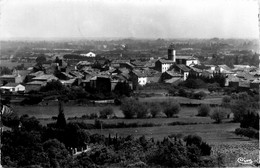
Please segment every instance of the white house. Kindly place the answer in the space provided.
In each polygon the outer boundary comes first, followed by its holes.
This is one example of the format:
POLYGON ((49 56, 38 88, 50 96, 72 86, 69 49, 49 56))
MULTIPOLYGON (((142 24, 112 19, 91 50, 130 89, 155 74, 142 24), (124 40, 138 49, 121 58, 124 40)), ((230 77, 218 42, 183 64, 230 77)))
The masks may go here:
POLYGON ((20 91, 24 92, 25 90, 25 86, 22 85, 17 83, 8 83, 4 86, 1 86, 0 89, 5 91, 16 92, 20 91))
POLYGON ((89 53, 84 53, 80 54, 80 56, 91 57, 96 57, 96 54, 92 52, 87 52, 89 53))

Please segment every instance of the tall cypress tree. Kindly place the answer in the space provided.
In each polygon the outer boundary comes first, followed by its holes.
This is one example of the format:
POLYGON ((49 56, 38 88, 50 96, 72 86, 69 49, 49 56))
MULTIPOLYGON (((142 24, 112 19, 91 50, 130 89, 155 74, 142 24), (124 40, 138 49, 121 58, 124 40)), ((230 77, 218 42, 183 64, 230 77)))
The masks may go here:
POLYGON ((63 110, 64 112, 63 103, 60 99, 59 101, 59 112, 56 125, 58 129, 59 128, 64 129, 66 126, 66 121, 65 116, 63 110))

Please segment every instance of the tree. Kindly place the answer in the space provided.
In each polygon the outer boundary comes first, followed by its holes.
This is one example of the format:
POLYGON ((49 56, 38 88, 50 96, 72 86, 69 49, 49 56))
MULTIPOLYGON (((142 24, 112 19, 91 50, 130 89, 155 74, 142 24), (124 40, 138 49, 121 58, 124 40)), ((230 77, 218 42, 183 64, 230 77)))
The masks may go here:
POLYGON ((58 168, 61 167, 68 167, 68 165, 71 161, 72 159, 68 151, 65 147, 63 143, 60 142, 56 139, 51 139, 43 143, 43 146, 44 150, 47 154, 49 159, 50 167, 58 168))
POLYGON ((214 109, 214 110, 211 114, 210 116, 212 120, 213 118, 216 122, 217 123, 221 123, 223 119, 225 119, 227 114, 226 110, 223 108, 218 108, 214 109))
POLYGON ((133 118, 136 114, 136 104, 138 104, 137 100, 136 100, 133 98, 125 98, 122 102, 121 107, 120 107, 123 112, 123 113, 125 117, 125 118, 129 119, 133 118))
POLYGON ((167 101, 169 102, 166 102, 164 107, 165 107, 163 111, 168 118, 172 117, 180 112, 180 107, 179 103, 173 102, 167 101))
POLYGON ((129 97, 131 93, 131 91, 132 91, 130 86, 129 83, 125 82, 118 82, 116 86, 115 87, 114 91, 117 95, 121 96, 124 95, 129 97))
POLYGON ((203 105, 199 106, 198 111, 198 116, 202 116, 205 117, 209 115, 210 111, 211 110, 209 105, 207 104, 201 104, 203 105))
POLYGON ((148 108, 146 104, 139 102, 134 106, 137 108, 135 108, 137 116, 137 118, 146 118, 148 113, 148 108))
POLYGON ((231 102, 231 97, 229 96, 224 96, 222 99, 222 106, 225 107, 229 107, 231 102))
POLYGON ((150 112, 153 118, 154 118, 160 113, 161 107, 158 103, 151 103, 150 106, 150 112))
POLYGON ((99 116, 101 118, 107 119, 110 115, 111 117, 114 113, 113 108, 110 106, 109 106, 105 108, 104 107, 101 111, 100 109, 99 116))
POLYGON ((64 111, 63 106, 63 102, 61 101, 59 101, 59 112, 56 124, 57 128, 63 128, 63 130, 66 126, 66 121, 65 116, 63 112, 64 111))
POLYGON ((36 58, 37 65, 38 64, 42 64, 46 62, 47 60, 44 54, 42 54, 36 58))
POLYGON ((249 103, 247 101, 241 100, 236 100, 232 106, 231 111, 233 112, 234 116, 233 120, 236 122, 238 122, 242 121, 244 113, 245 115, 249 109, 249 103))

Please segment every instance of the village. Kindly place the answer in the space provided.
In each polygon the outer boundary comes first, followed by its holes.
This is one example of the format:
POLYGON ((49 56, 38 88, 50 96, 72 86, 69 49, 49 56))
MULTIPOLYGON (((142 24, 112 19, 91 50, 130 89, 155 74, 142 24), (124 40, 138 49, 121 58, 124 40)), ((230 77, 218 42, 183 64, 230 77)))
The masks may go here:
POLYGON ((60 81, 66 87, 79 86, 85 89, 99 90, 102 92, 108 92, 113 91, 118 83, 128 83, 132 90, 137 90, 147 84, 162 83, 176 85, 186 80, 190 73, 196 76, 213 77, 214 73, 221 73, 225 78, 225 87, 231 87, 240 88, 246 90, 258 88, 260 83, 259 76, 260 76, 258 67, 246 65, 235 65, 231 68, 224 64, 220 65, 212 65, 200 64, 200 60, 192 55, 188 56, 176 55, 177 52, 173 45, 170 45, 167 50, 168 56, 162 55, 158 59, 152 58, 146 61, 125 59, 121 58, 121 59, 110 60, 100 57, 95 60, 96 54, 92 52, 78 55, 79 59, 74 59, 75 56, 65 55, 66 58, 61 58, 57 57, 47 63, 47 59, 50 59, 54 57, 39 56, 39 63, 35 62, 33 66, 29 67, 25 70, 13 70, 12 74, 4 74, 0 77, 2 84, 0 88, 2 92, 17 93, 27 93, 31 91, 37 91, 51 81, 56 80, 60 81), (74 64, 67 64, 73 60, 74 64))

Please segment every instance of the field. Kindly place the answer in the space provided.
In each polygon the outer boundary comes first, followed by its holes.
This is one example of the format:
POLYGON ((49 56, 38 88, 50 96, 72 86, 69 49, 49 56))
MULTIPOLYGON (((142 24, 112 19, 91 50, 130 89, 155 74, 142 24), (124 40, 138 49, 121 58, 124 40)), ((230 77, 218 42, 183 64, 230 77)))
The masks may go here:
MULTIPOLYGON (((124 136, 133 135, 135 138, 144 135, 148 138, 153 138, 157 140, 161 140, 166 137, 172 134, 181 133, 183 136, 191 134, 196 134, 202 137, 202 139, 211 145, 213 150, 212 151, 213 155, 217 155, 217 153, 221 153, 225 154, 225 161, 227 166, 231 167, 240 166, 237 162, 237 157, 243 157, 254 160, 259 156, 258 149, 260 143, 256 140, 250 140, 247 138, 238 136, 234 134, 235 129, 239 127, 240 123, 231 123, 229 119, 224 120, 224 123, 220 124, 214 124, 214 121, 208 117, 197 117, 197 107, 190 107, 182 106, 177 118, 165 118, 162 114, 160 118, 137 119, 124 119, 123 114, 119 106, 112 106, 113 109, 116 116, 121 117, 118 119, 109 119, 101 120, 105 123, 117 123, 121 122, 128 123, 150 123, 161 124, 161 126, 149 127, 125 128, 103 129, 92 129, 87 131, 93 134, 95 133, 114 136, 117 134, 119 136, 124 136), (182 125, 170 126, 166 123, 177 122, 175 121, 190 123, 199 123, 194 125, 182 125)), ((40 120, 41 124, 45 125, 51 122, 56 122, 50 118, 58 115, 58 105, 50 105, 48 106, 16 106, 14 107, 19 115, 27 114, 31 116, 34 116, 40 120)), ((74 106, 64 105, 64 112, 66 117, 80 117, 86 114, 97 113, 106 106, 102 105, 80 106, 74 106)), ((221 98, 215 98, 203 100, 193 100, 185 98, 175 97, 150 97, 148 98, 139 98, 140 101, 144 102, 161 101, 165 101, 169 99, 173 99, 180 102, 190 101, 200 103, 221 103, 221 98)), ((75 119, 67 121, 70 122, 77 121, 94 124, 94 120, 75 119)))
POLYGON ((0 60, 0 67, 4 67, 4 66, 9 68, 10 69, 11 69, 17 66, 18 65, 24 64, 25 67, 30 67, 34 65, 34 63, 24 63, 12 62, 8 60, 0 60))

